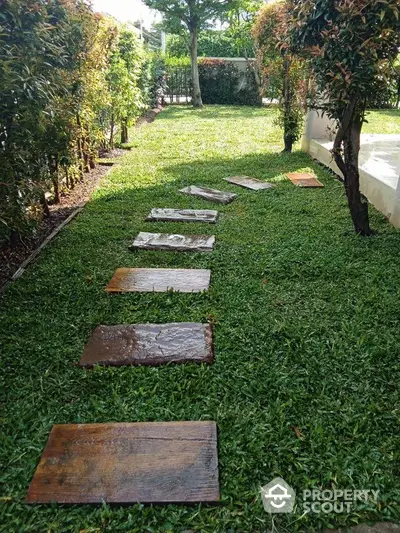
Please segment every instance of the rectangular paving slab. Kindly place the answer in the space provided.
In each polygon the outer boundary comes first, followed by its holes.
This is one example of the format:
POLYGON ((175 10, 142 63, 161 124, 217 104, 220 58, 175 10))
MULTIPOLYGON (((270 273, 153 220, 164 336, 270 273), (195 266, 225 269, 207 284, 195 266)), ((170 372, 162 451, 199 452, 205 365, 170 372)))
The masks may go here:
POLYGON ((216 203, 227 204, 231 202, 235 199, 237 195, 229 192, 206 188, 194 186, 184 187, 180 192, 190 195, 202 198, 216 203))
POLYGON ((217 443, 217 430, 215 422, 210 421, 188 422, 115 423, 103 424, 69 424, 53 426, 46 446, 29 488, 26 499, 27 503, 63 503, 67 504, 108 503, 113 504, 156 503, 217 502, 219 498, 219 489, 217 443))
POLYGON ((320 188, 325 186, 311 173, 300 173, 294 172, 296 173, 287 173, 287 176, 294 185, 301 187, 316 188, 320 188))
POLYGON ((204 210, 182 209, 153 208, 146 220, 151 221, 167 221, 190 222, 217 223, 218 213, 216 210, 204 210))
POLYGON ((130 247, 131 250, 141 249, 150 250, 164 250, 181 251, 204 252, 212 252, 215 241, 215 236, 201 235, 190 235, 170 234, 156 233, 140 232, 130 247))
POLYGON ((210 325, 198 323, 170 323, 166 324, 140 324, 130 325, 98 326, 94 331, 91 338, 85 348, 79 363, 80 366, 91 367, 96 364, 111 366, 134 365, 160 365, 170 363, 181 363, 190 362, 197 363, 204 362, 211 363, 213 359, 212 332, 210 325))
POLYGON ((106 288, 106 292, 165 292, 171 289, 178 292, 190 293, 193 292, 200 292, 208 289, 210 283, 211 271, 207 269, 180 269, 136 268, 118 268, 111 279, 106 288))
POLYGON ((232 177, 224 178, 224 180, 230 183, 249 189, 259 191, 257 190, 270 189, 274 187, 273 184, 266 182, 253 178, 245 176, 234 176, 232 177))

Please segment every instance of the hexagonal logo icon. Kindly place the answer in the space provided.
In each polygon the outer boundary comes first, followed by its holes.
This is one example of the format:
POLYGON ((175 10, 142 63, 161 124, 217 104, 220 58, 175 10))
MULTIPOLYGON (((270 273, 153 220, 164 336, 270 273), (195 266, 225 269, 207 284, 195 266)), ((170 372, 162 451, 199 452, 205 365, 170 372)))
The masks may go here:
POLYGON ((294 507, 296 494, 294 490, 281 478, 276 478, 261 488, 261 494, 264 510, 270 513, 291 513, 294 507))

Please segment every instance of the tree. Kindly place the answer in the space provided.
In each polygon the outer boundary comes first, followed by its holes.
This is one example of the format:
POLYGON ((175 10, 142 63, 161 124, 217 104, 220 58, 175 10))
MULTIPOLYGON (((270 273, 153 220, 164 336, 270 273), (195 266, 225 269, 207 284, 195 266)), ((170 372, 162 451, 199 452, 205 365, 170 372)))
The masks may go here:
POLYGON ((290 34, 293 50, 311 59, 317 97, 313 99, 312 105, 326 113, 337 123, 337 131, 332 152, 335 161, 342 173, 349 207, 355 230, 359 234, 368 236, 372 233, 369 223, 368 204, 361 194, 359 186, 359 156, 361 131, 369 101, 391 82, 394 64, 397 57, 400 44, 400 5, 398 0, 288 0, 291 15, 290 34))
POLYGON ((252 29, 255 21, 263 4, 263 0, 241 0, 228 14, 227 19, 229 23, 229 27, 226 31, 227 35, 232 39, 235 44, 236 49, 240 51, 240 55, 244 56, 247 62, 248 69, 252 71, 258 88, 260 101, 262 103, 263 91, 263 87, 261 70, 261 66, 257 56, 257 46, 252 29))
POLYGON ((291 152, 294 144, 300 137, 304 113, 307 72, 307 64, 291 52, 287 36, 289 14, 288 3, 283 0, 263 6, 255 21, 252 32, 257 46, 257 58, 260 65, 260 81, 263 91, 268 91, 272 97, 279 98, 279 114, 276 122, 283 129, 284 145, 284 152, 291 152))
POLYGON ((145 0, 146 5, 163 13, 165 26, 170 33, 176 34, 189 33, 192 80, 193 87, 192 92, 192 102, 194 107, 202 107, 202 103, 197 60, 198 54, 198 34, 200 30, 208 27, 211 21, 234 7, 238 0, 145 0))

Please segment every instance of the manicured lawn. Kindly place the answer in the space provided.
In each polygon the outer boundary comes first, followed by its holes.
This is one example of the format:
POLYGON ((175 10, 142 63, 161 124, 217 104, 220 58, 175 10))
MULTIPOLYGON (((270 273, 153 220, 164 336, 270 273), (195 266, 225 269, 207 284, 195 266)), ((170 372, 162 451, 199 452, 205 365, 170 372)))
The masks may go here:
POLYGON ((118 168, 113 167, 83 212, 5 294, 2 304, 1 336, 2 368, 6 397, 1 446, 3 492, 0 531, 8 533, 181 532, 187 530, 210 533, 265 533, 273 524, 261 505, 259 488, 279 474, 299 492, 308 488, 380 489, 380 504, 368 503, 346 515, 276 515, 273 521, 279 532, 316 531, 329 525, 400 518, 399 358, 400 350, 400 233, 371 207, 371 221, 378 235, 365 239, 354 236, 341 184, 301 152, 281 156, 281 134, 273 125, 273 110, 211 106, 201 111, 172 107, 160 114, 154 123, 133 132, 133 147, 118 168), (23 499, 53 423, 192 420, 215 420, 219 428, 219 452, 222 499, 220 506, 133 506, 121 508, 78 506, 25 506, 23 499), (155 368, 98 368, 88 372, 75 366, 92 329, 99 324, 211 320, 215 326, 215 363, 211 366, 186 365, 155 368), (108 295, 103 291, 116 267, 211 267, 212 287, 204 294, 140 294, 108 295), (222 217, 217 225, 144 222, 151 207, 214 208, 212 204, 180 194, 177 189, 192 184, 217 187, 239 193, 235 203, 218 208, 222 217), (127 250, 138 230, 183 233, 215 233, 218 245, 211 255, 127 250), (257 193, 226 184, 222 177, 243 174, 276 182, 276 189, 257 193), (284 176, 285 172, 312 168, 326 188, 318 190, 297 189, 284 176))
POLYGON ((400 134, 400 109, 394 109, 392 110, 381 110, 369 111, 367 115, 368 123, 363 125, 363 133, 371 133, 394 134, 400 134))

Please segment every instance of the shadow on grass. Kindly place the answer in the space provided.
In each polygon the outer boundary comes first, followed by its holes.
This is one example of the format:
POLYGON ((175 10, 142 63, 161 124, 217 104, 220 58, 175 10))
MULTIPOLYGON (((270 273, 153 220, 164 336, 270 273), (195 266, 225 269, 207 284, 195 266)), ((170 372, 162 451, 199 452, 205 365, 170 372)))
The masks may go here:
POLYGON ((207 104, 201 109, 195 109, 189 104, 182 104, 178 105, 170 105, 166 106, 168 112, 161 115, 162 120, 174 120, 180 117, 186 116, 189 113, 196 112, 196 119, 211 119, 215 120, 217 113, 218 115, 218 119, 222 118, 227 119, 231 118, 237 120, 241 120, 245 118, 251 118, 260 117, 260 109, 264 109, 269 113, 274 113, 276 109, 272 106, 257 107, 245 106, 215 105, 207 104), (241 111, 240 116, 236 115, 239 110, 241 111))

